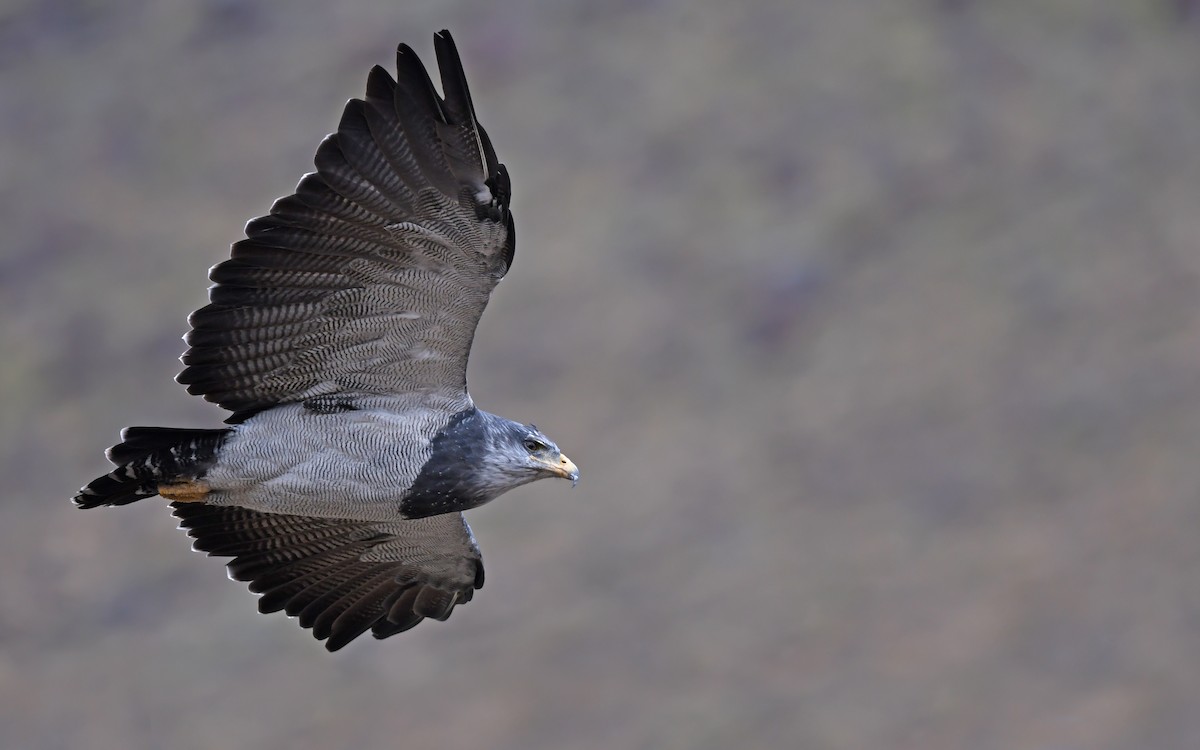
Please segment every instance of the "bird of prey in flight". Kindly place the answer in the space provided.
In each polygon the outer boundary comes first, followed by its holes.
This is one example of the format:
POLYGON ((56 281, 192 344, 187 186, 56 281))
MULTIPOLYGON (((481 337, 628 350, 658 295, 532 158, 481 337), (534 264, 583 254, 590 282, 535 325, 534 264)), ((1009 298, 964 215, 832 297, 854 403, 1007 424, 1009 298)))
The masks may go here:
POLYGON ((122 505, 156 495, 167 498, 197 550, 228 558, 229 577, 249 584, 263 613, 283 610, 333 652, 367 631, 381 639, 409 629, 426 617, 443 621, 485 582, 480 552, 462 513, 518 486, 550 476, 577 481, 578 468, 540 430, 477 409, 466 389, 466 368, 474 332, 493 289, 513 264, 515 239, 509 176, 474 111, 460 57, 448 31, 434 36, 442 94, 411 47, 398 46, 396 79, 378 65, 369 74, 364 98, 348 101, 337 129, 316 149, 315 169, 263 216, 250 221, 228 259, 211 268, 210 304, 191 314, 179 382, 232 413, 221 429, 127 428, 106 456, 117 468, 82 488, 73 501, 81 508, 122 505))

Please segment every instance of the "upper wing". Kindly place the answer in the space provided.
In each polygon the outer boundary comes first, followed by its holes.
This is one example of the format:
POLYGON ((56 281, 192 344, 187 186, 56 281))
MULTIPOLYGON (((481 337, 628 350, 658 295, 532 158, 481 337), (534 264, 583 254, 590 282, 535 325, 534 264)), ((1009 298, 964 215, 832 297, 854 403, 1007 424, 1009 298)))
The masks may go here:
POLYGON ((494 287, 512 264, 516 231, 508 208, 511 183, 476 118, 459 56, 448 31, 434 37, 444 98, 437 93, 421 61, 407 45, 398 46, 396 81, 378 65, 369 74, 365 99, 348 101, 337 132, 324 139, 315 156, 316 172, 304 176, 293 195, 276 200, 268 215, 249 222, 245 239, 232 245, 232 256, 211 270, 210 304, 191 315, 183 370, 176 380, 233 412, 232 422, 275 404, 340 393, 420 393, 462 409, 469 405, 465 379, 467 360, 476 325, 494 287))
POLYGON ((483 586, 484 573, 480 553, 462 514, 454 513, 419 519, 377 523, 263 513, 242 508, 191 503, 171 503, 175 515, 194 541, 193 548, 217 556, 234 557, 227 565, 231 579, 250 582, 250 591, 261 594, 259 610, 264 613, 284 610, 334 652, 369 629, 376 638, 384 638, 413 627, 425 617, 446 620, 456 604, 469 602, 475 590, 483 586))

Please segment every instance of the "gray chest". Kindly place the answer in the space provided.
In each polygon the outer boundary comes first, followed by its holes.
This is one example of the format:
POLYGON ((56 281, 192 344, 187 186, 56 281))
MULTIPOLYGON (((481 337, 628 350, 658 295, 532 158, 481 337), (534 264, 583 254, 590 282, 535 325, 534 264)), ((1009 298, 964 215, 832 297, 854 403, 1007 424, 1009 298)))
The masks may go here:
POLYGON ((434 438, 452 419, 446 411, 381 399, 363 400, 346 409, 311 409, 300 403, 284 405, 262 412, 236 428, 206 478, 213 491, 209 503, 247 507, 268 512, 368 520, 393 520, 401 517, 400 505, 431 456, 434 438))

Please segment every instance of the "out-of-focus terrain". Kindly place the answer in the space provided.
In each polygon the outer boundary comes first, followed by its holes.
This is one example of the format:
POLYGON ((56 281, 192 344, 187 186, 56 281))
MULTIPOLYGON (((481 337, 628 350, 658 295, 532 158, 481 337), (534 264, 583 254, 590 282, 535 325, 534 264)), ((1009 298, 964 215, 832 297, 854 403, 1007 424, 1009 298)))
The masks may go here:
POLYGON ((848 2, 244 3, 40 0, 0 6, 0 748, 366 748, 371 747, 591 748, 1192 749, 1200 747, 1200 27, 1192 2, 865 0, 848 2), (453 617, 379 644, 366 638, 333 657, 283 616, 264 617, 218 562, 193 553, 160 501, 83 513, 67 502, 77 487, 108 469, 101 452, 127 424, 216 426, 224 414, 173 384, 187 313, 205 303, 206 269, 223 258, 242 225, 292 188, 368 72, 404 40, 431 61, 433 31, 455 31, 481 117, 513 175, 520 242, 515 265, 484 317, 471 365, 472 393, 483 408, 541 426, 582 466, 581 486, 541 482, 469 514, 488 566, 488 585, 453 617))

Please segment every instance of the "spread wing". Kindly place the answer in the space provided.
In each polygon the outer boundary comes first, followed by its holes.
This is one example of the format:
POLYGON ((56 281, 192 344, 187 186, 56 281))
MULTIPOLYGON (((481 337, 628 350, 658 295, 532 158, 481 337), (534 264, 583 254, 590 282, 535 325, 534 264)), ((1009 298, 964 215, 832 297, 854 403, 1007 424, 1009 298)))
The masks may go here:
POLYGON ((509 208, 510 182, 475 114, 459 56, 448 31, 434 37, 444 96, 439 96, 420 60, 406 44, 397 49, 397 79, 378 66, 369 73, 365 98, 348 101, 337 130, 322 142, 315 157, 316 171, 303 177, 294 194, 277 200, 268 215, 251 221, 228 259, 211 270, 210 304, 192 314, 179 383, 234 412, 229 421, 237 421, 272 405, 332 394, 417 394, 459 410, 468 406, 465 369, 473 335, 491 291, 513 262, 515 231, 509 208))
POLYGON ((484 573, 480 553, 463 515, 454 513, 419 519, 379 523, 262 513, 238 507, 213 506, 200 503, 172 503, 174 514, 194 540, 193 548, 215 556, 233 557, 227 564, 231 579, 249 582, 251 591, 260 594, 259 610, 264 613, 282 610, 295 617, 333 652, 368 630, 381 639, 409 629, 426 617, 447 620, 455 605, 470 601, 475 590, 483 586, 484 573))

